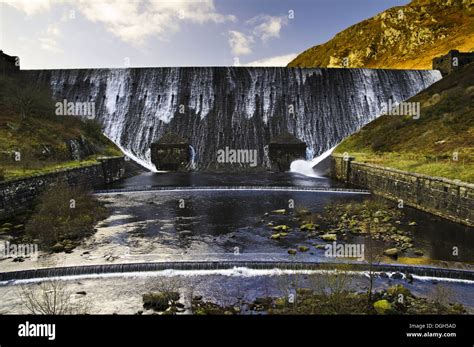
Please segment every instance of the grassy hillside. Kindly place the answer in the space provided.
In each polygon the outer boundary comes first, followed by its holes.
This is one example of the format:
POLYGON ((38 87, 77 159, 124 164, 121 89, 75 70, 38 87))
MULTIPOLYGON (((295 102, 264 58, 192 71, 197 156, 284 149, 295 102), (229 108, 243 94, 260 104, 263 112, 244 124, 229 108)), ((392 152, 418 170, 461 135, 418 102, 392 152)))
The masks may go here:
POLYGON ((371 18, 354 25, 339 33, 331 40, 323 44, 315 46, 298 55, 288 66, 293 67, 344 67, 342 59, 347 58, 348 67, 385 68, 416 69, 432 69, 432 58, 445 54, 452 49, 457 49, 461 51, 474 51, 474 6, 472 0, 414 0, 410 4, 389 9, 371 18))
POLYGON ((120 150, 101 133, 100 125, 92 120, 83 121, 76 117, 70 116, 56 116, 54 105, 49 94, 48 88, 39 86, 17 76, 16 78, 0 77, 0 179, 10 179, 67 167, 74 167, 95 162, 99 156, 121 155, 120 150))
POLYGON ((356 157, 356 160, 414 172, 453 179, 459 179, 470 183, 474 183, 474 63, 455 72, 434 84, 408 101, 420 102, 421 114, 419 120, 409 116, 402 116, 384 115, 365 126, 358 132, 345 139, 336 149, 335 153, 341 154, 345 152, 356 157))

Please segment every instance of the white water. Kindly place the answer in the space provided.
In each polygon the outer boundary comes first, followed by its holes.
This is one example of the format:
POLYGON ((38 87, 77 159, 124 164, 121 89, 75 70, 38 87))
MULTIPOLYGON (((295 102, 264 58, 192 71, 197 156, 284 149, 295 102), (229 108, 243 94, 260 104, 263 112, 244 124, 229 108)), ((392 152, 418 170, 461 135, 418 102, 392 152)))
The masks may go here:
MULTIPOLYGON (((150 144, 161 138, 167 132, 172 131, 187 139, 194 149, 196 170, 214 166, 216 150, 235 141, 236 148, 264 148, 272 137, 287 130, 308 145, 307 158, 320 154, 380 115, 387 101, 400 102, 416 94, 441 78, 439 71, 417 70, 323 69, 249 68, 221 68, 202 67, 196 68, 92 69, 70 70, 47 70, 31 72, 34 78, 50 83, 54 98, 58 100, 68 99, 80 101, 95 100, 98 119, 104 126, 104 133, 125 151, 130 158, 154 172, 150 154, 150 144), (280 112, 290 104, 294 106, 295 111, 293 115, 280 112), (178 113, 178 105, 185 105, 185 115, 178 113), (282 122, 272 122, 273 117, 283 117, 282 122), (212 128, 207 126, 208 116, 212 117, 212 128)), ((258 162, 268 164, 261 153, 258 162)), ((311 171, 301 167, 305 174, 314 175, 311 171)))
POLYGON ((98 196, 104 195, 125 194, 135 194, 139 193, 141 194, 145 193, 152 194, 176 192, 205 192, 228 191, 280 191, 303 192, 312 193, 310 192, 325 193, 350 194, 364 194, 368 195, 371 194, 369 191, 344 189, 322 189, 318 188, 306 189, 300 189, 292 187, 234 187, 231 186, 227 187, 212 187, 195 188, 163 189, 146 189, 128 190, 124 189, 104 191, 94 194, 98 196))
POLYGON ((310 177, 318 178, 322 178, 321 176, 317 175, 313 168, 311 164, 311 161, 301 160, 296 160, 291 163, 290 168, 290 172, 298 173, 299 174, 310 177))
POLYGON ((320 155, 310 160, 296 160, 291 163, 290 168, 290 172, 298 173, 306 176, 318 178, 322 178, 322 176, 318 175, 317 171, 314 170, 314 167, 329 156, 335 148, 337 146, 334 146, 320 155))
MULTIPOLYGON (((217 275, 231 277, 247 277, 279 276, 291 274, 316 275, 317 274, 337 274, 341 272, 340 270, 295 270, 274 268, 272 269, 253 269, 245 267, 235 267, 231 269, 195 270, 178 270, 170 269, 158 271, 135 272, 115 273, 62 276, 5 281, 0 282, 0 285, 21 285, 31 283, 38 283, 47 280, 63 280, 65 281, 91 279, 112 278, 130 278, 153 277, 170 277, 181 276, 185 277, 206 276, 217 275)), ((439 281, 457 283, 474 284, 474 281, 470 280, 448 278, 417 276, 413 275, 414 278, 424 281, 430 281, 435 280, 439 281)), ((356 276, 363 276, 368 277, 369 273, 366 271, 345 271, 345 273, 356 276)), ((392 272, 385 272, 390 276, 394 273, 392 272)), ((381 272, 375 272, 378 274, 381 272)))
POLYGON ((189 146, 191 153, 191 162, 190 166, 192 170, 195 170, 196 168, 196 152, 193 146, 191 145, 189 145, 189 146))

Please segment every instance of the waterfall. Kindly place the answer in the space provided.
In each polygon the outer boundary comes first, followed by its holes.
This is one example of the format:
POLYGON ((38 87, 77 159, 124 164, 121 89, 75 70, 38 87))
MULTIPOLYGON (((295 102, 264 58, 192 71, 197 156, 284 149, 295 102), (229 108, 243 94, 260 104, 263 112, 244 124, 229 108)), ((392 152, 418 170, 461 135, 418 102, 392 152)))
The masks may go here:
POLYGON ((193 146, 191 145, 189 145, 190 153, 191 153, 190 158, 191 156, 190 163, 190 168, 193 170, 197 169, 196 168, 196 152, 193 146))
MULTIPOLYGON (((65 277, 73 277, 83 276, 84 278, 107 274, 125 275, 125 274, 162 271, 172 275, 176 271, 192 271, 196 272, 231 269, 237 269, 241 272, 245 269, 263 270, 326 271, 333 271, 336 266, 342 263, 324 263, 289 261, 176 261, 170 262, 129 263, 96 265, 91 265, 44 268, 6 272, 0 272, 0 285, 13 281, 65 277)), ((406 274, 412 274, 420 277, 464 281, 474 282, 474 271, 448 268, 440 268, 425 266, 415 266, 400 264, 372 263, 372 271, 389 273, 406 274)), ((370 264, 358 262, 349 262, 350 272, 364 272, 368 271, 370 264)))
POLYGON ((312 150, 307 152, 306 160, 296 160, 292 162, 290 168, 290 172, 298 173, 306 176, 318 178, 323 177, 317 173, 314 169, 314 167, 323 160, 327 158, 332 152, 336 146, 334 146, 320 155, 313 158, 312 154, 312 150))
POLYGON ((291 163, 290 168, 290 172, 292 172, 311 177, 319 178, 322 177, 316 174, 316 173, 311 165, 311 161, 301 160, 296 160, 291 163))
POLYGON ((314 156, 314 153, 313 148, 309 147, 307 147, 306 150, 306 160, 309 161, 307 160, 312 160, 314 156))
POLYGON ((149 146, 167 132, 175 133, 191 142, 195 151, 195 169, 212 169, 216 164, 217 149, 226 147, 240 149, 257 150, 259 166, 268 166, 264 148, 273 137, 287 131, 308 144, 308 158, 320 155, 381 114, 389 100, 396 103, 415 95, 442 77, 437 70, 391 70, 292 68, 277 67, 261 68, 233 67, 177 67, 167 68, 41 70, 21 71, 35 80, 49 85, 54 99, 81 102, 94 102, 98 120, 103 124, 104 133, 131 157, 145 167, 152 168, 149 146))
POLYGON ((312 168, 313 167, 315 166, 325 159, 330 156, 333 151, 337 146, 333 146, 335 147, 330 148, 320 155, 314 158, 313 158, 309 161, 312 168))

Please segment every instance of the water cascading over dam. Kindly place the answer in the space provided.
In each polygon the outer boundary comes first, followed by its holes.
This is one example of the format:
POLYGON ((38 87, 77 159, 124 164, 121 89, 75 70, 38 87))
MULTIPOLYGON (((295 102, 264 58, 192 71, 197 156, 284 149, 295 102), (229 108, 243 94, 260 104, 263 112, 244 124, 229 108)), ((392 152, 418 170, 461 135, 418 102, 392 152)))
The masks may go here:
POLYGON ((154 169, 150 159, 150 144, 168 132, 177 134, 186 139, 195 151, 195 166, 197 170, 213 169, 216 163, 217 151, 225 148, 258 150, 258 166, 268 166, 268 158, 263 150, 271 138, 285 132, 289 132, 306 143, 310 152, 316 156, 324 152, 378 116, 388 102, 397 103, 416 94, 441 78, 439 71, 421 70, 321 69, 307 68, 184 67, 171 68, 39 70, 26 71, 33 79, 49 84, 54 100, 73 102, 94 102, 96 116, 104 125, 104 133, 131 157, 150 169, 154 169))

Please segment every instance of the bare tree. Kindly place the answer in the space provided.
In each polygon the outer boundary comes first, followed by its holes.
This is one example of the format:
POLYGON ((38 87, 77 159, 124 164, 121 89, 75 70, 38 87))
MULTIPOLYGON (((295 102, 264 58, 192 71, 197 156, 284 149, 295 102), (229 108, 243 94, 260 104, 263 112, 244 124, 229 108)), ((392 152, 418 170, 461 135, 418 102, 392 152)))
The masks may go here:
MULTIPOLYGON (((335 266, 334 271, 325 271, 321 273, 315 274, 309 277, 311 287, 317 295, 323 298, 325 303, 332 308, 332 313, 342 313, 345 305, 350 294, 350 290, 353 280, 351 273, 352 268, 351 264, 340 264, 335 266)), ((321 312, 312 312, 317 313, 321 312)))
POLYGON ((73 294, 67 289, 64 281, 58 280, 48 280, 36 286, 30 285, 20 286, 18 293, 22 303, 28 312, 35 315, 54 315, 77 314, 87 314, 91 308, 91 302, 83 298, 77 302, 72 301, 73 294))
POLYGON ((167 277, 155 276, 147 279, 145 283, 146 289, 151 292, 159 292, 163 293, 180 292, 180 288, 182 288, 183 284, 181 279, 177 276, 167 277))
POLYGON ((368 237, 367 244, 368 252, 366 252, 367 257, 366 257, 369 267, 369 282, 367 294, 367 304, 370 309, 371 306, 372 298, 374 282, 376 275, 374 271, 374 263, 380 263, 380 255, 378 251, 374 246, 373 241, 373 236, 372 234, 377 225, 374 221, 375 216, 379 206, 381 204, 380 200, 375 200, 366 203, 366 208, 368 212, 369 216, 369 220, 366 224, 366 230, 368 237))

